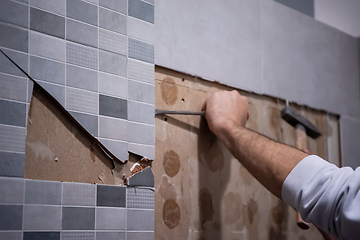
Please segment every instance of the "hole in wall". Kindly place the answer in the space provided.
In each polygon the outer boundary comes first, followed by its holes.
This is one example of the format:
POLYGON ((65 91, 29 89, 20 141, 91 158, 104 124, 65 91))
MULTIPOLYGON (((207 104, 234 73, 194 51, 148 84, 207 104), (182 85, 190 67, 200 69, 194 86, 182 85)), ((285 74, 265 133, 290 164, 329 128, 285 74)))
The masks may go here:
POLYGON ((182 82, 186 81, 184 80, 186 79, 182 78, 182 82))
POLYGON ((183 102, 185 102, 185 99, 183 98, 180 100, 183 102))
POLYGON ((164 121, 168 122, 167 121, 167 118, 165 116, 164 121))

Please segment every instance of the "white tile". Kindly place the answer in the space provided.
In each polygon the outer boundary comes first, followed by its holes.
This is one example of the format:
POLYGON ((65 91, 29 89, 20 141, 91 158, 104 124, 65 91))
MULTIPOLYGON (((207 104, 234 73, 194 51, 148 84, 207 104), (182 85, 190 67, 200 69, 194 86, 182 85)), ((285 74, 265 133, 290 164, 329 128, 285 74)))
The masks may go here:
POLYGON ((144 21, 142 21, 132 17, 128 17, 128 36, 136 38, 153 44, 155 43, 155 25, 144 21))
POLYGON ((99 92, 102 93, 126 99, 128 96, 128 80, 125 78, 108 74, 99 72, 99 92))

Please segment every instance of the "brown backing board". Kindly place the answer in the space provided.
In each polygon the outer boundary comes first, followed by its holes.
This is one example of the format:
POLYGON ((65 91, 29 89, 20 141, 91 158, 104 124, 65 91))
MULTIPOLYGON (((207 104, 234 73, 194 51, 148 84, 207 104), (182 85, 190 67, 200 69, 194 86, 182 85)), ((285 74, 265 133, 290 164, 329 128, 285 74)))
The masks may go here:
MULTIPOLYGON (((155 117, 156 159, 153 163, 153 170, 155 177, 155 239, 247 239, 251 240, 260 239, 297 239, 301 240, 322 239, 321 235, 313 225, 309 230, 305 231, 298 228, 296 224, 296 212, 271 194, 256 180, 245 169, 230 153, 224 146, 209 130, 203 117, 197 116, 186 116, 167 115, 155 117)), ((202 107, 204 101, 213 92, 233 89, 217 83, 210 82, 191 76, 156 66, 155 81, 155 105, 156 109, 175 110, 186 110, 199 111, 202 107)), ((248 97, 250 109, 250 119, 246 126, 278 141, 295 146, 295 132, 294 128, 281 119, 280 112, 285 105, 283 101, 268 97, 240 91, 241 94, 248 97)), ((292 105, 319 128, 324 135, 315 140, 307 138, 307 144, 310 151, 324 158, 327 158, 327 134, 328 126, 326 113, 299 106, 292 105)), ((335 139, 339 136, 330 136, 335 139)))

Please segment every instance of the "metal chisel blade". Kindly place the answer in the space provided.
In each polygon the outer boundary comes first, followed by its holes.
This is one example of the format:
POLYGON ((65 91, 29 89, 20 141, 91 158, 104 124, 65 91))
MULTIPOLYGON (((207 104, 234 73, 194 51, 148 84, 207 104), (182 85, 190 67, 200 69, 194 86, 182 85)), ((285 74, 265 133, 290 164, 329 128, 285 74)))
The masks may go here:
POLYGON ((167 114, 182 115, 196 115, 205 116, 205 111, 197 111, 199 112, 191 111, 177 111, 163 110, 155 109, 155 115, 167 114))

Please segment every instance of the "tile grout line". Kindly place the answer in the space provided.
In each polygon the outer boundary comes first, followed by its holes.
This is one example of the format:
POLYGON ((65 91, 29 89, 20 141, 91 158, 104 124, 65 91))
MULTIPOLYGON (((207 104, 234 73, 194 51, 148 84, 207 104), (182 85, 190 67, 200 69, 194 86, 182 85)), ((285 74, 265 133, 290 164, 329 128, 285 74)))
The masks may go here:
POLYGON ((97 120, 98 118, 97 124, 98 126, 97 131, 97 137, 101 136, 100 135, 100 49, 99 51, 100 47, 100 7, 98 5, 98 21, 97 25, 98 24, 97 28, 98 32, 98 46, 97 55, 98 59, 97 74, 97 81, 98 87, 97 91, 98 97, 98 107, 97 120))

